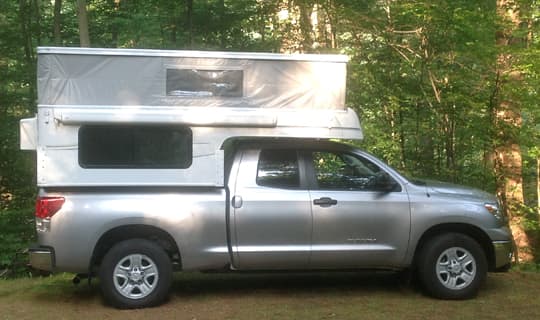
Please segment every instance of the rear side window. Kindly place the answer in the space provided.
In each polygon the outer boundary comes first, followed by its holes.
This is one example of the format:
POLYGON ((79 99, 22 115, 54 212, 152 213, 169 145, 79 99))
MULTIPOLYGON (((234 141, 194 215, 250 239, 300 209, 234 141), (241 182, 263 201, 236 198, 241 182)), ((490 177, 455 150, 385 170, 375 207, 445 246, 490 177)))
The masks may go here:
POLYGON ((148 169, 184 169, 190 167, 192 162, 192 134, 189 128, 174 126, 159 127, 155 126, 119 126, 94 125, 90 126, 81 126, 78 137, 79 141, 78 157, 80 166, 84 168, 124 168, 131 169, 135 168, 148 169))
POLYGON ((257 175, 257 185, 278 188, 299 188, 300 184, 300 177, 296 150, 293 150, 266 149, 261 151, 259 159, 257 175))

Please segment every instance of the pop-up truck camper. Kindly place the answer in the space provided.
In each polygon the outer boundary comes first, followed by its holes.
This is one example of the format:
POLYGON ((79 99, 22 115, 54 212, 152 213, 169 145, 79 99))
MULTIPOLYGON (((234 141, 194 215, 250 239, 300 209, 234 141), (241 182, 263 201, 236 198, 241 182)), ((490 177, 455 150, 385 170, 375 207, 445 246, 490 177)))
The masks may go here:
POLYGON ((38 109, 36 117, 20 120, 21 149, 37 151, 37 186, 36 217, 37 243, 30 248, 30 264, 39 270, 75 272, 78 278, 99 276, 103 295, 110 304, 123 308, 148 307, 165 301, 175 271, 227 271, 380 269, 417 271, 424 288, 435 297, 457 299, 473 297, 488 272, 508 268, 511 256, 511 236, 493 195, 460 186, 412 182, 370 154, 332 139, 359 140, 364 136, 356 113, 345 105, 346 55, 289 55, 285 54, 42 47, 38 49, 38 109))
POLYGON ((337 55, 293 55, 140 50, 61 48, 39 48, 38 53, 38 117, 33 119, 23 120, 21 128, 21 149, 37 149, 38 165, 38 186, 124 186, 128 185, 205 186, 224 186, 224 153, 221 146, 227 139, 235 137, 302 137, 358 139, 363 136, 354 110, 345 108, 346 57, 337 55), (125 138, 139 146, 127 146, 125 138), (128 154, 126 148, 136 148, 128 154), (164 164, 158 157, 166 157, 164 164))

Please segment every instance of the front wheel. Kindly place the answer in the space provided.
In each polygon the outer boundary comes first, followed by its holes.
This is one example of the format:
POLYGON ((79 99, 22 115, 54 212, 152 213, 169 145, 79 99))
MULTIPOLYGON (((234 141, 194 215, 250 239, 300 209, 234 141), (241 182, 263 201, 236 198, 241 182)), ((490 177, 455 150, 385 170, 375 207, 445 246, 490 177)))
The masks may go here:
POLYGON ((119 308, 140 308, 154 306, 162 302, 167 296, 172 279, 172 265, 169 256, 159 245, 151 241, 143 239, 131 239, 116 244, 107 252, 102 262, 99 274, 102 292, 107 302, 119 308))
POLYGON ((487 272, 487 263, 485 255, 480 245, 473 239, 463 234, 455 233, 448 233, 431 239, 423 248, 420 254, 418 267, 419 277, 425 290, 435 297, 443 299, 466 299, 475 296, 484 280, 487 272))

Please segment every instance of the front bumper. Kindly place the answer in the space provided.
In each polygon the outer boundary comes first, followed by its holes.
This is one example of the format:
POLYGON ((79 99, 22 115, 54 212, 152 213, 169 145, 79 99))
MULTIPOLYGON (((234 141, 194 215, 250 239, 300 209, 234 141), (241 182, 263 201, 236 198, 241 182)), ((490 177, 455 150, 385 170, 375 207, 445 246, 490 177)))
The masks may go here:
POLYGON ((504 267, 510 265, 512 260, 513 254, 512 242, 508 240, 509 241, 493 241, 494 255, 495 261, 495 269, 503 268, 504 267))
POLYGON ((52 272, 54 268, 55 261, 54 254, 54 249, 47 247, 34 246, 29 248, 29 263, 32 268, 40 270, 48 271, 52 272))

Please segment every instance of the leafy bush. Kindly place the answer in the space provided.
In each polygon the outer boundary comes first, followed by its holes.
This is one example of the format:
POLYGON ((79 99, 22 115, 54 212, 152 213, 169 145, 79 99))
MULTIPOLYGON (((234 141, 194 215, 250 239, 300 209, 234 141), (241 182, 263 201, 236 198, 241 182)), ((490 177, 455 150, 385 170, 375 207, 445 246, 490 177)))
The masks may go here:
POLYGON ((27 271, 27 260, 26 249, 31 241, 33 241, 34 237, 33 208, 25 208, 23 209, 0 209, 0 277, 10 277, 22 275, 27 271))
MULTIPOLYGON (((25 102, 24 95, 19 92, 8 92, 13 99, 7 104, 2 106, 3 110, 0 114, 0 238, 0 277, 8 277, 22 275, 26 272, 27 257, 25 250, 34 237, 33 206, 36 191, 34 174, 36 162, 34 152, 24 152, 19 149, 19 119, 31 116, 34 112, 29 103, 25 102)), ((23 87, 20 85, 12 87, 23 87)))

